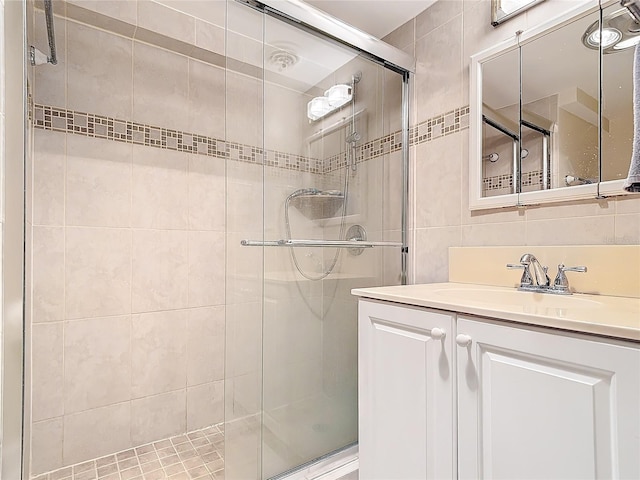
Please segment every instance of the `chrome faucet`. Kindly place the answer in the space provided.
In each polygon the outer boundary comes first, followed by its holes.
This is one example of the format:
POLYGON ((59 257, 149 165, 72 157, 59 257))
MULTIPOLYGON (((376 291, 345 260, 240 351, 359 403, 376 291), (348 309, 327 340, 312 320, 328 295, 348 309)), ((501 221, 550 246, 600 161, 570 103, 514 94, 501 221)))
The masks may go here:
POLYGON ((558 272, 552 285, 550 285, 550 280, 547 274, 548 268, 541 265, 534 255, 527 253, 522 256, 519 264, 507 264, 507 268, 519 268, 523 269, 523 273, 520 282, 519 290, 545 293, 549 293, 569 295, 571 294, 569 287, 568 280, 565 274, 565 271, 586 272, 588 268, 584 266, 570 267, 566 267, 562 264, 558 264, 558 272))
POLYGON ((507 264, 507 268, 515 269, 520 268, 524 270, 521 278, 519 290, 537 290, 543 287, 549 287, 550 280, 547 274, 547 267, 542 266, 534 255, 526 252, 521 258, 519 264, 507 264))

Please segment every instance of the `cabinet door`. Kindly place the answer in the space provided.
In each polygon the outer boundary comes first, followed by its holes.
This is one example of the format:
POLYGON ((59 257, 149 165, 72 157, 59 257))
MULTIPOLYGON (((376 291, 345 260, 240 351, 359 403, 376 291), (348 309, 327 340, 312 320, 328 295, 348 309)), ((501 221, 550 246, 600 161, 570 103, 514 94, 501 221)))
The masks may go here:
POLYGON ((459 479, 563 479, 640 479, 640 350, 635 345, 610 342, 588 337, 544 332, 475 321, 458 316, 458 341, 462 342, 461 334, 471 337, 471 346, 457 347, 459 479))
POLYGON ((359 302, 359 440, 360 480, 385 480, 450 479, 455 477, 455 439, 453 378, 455 367, 452 363, 453 333, 453 319, 451 315, 427 310, 363 300, 359 302))

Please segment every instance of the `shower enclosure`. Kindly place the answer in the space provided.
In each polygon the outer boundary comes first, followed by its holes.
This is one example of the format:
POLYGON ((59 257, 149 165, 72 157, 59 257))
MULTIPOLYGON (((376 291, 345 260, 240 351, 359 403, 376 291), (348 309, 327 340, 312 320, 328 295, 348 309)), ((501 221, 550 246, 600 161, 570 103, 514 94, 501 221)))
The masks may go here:
POLYGON ((412 58, 297 1, 220 1, 182 2, 138 0, 93 2, 53 0, 53 22, 47 22, 43 4, 26 2, 27 48, 33 46, 36 64, 27 68, 29 126, 26 166, 26 332, 25 477, 83 479, 121 477, 267 479, 357 465, 357 314, 351 288, 402 283, 406 280, 406 205, 408 177, 408 93, 412 58), (50 26, 54 27, 58 64, 47 65, 50 26))

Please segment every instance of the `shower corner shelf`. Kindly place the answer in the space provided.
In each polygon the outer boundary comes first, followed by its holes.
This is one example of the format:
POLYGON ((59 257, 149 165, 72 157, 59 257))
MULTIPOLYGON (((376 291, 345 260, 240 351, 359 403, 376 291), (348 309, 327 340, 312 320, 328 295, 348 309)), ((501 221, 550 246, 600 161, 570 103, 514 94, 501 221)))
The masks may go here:
POLYGON ((291 199, 291 204, 306 217, 311 220, 320 220, 335 217, 342 206, 344 201, 344 195, 340 193, 318 193, 316 194, 309 194, 299 195, 291 199))

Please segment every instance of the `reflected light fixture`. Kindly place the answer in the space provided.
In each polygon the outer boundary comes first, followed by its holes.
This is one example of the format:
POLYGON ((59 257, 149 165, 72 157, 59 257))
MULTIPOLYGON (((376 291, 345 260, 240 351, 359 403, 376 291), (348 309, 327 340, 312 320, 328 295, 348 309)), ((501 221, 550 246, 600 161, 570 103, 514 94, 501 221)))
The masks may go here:
POLYGON ((640 42, 640 25, 629 15, 627 10, 622 8, 602 18, 602 29, 598 21, 591 24, 583 34, 582 41, 585 46, 591 49, 598 50, 601 43, 604 54, 617 52, 634 46, 640 42))
POLYGON ((341 84, 333 86, 326 91, 322 97, 313 98, 307 105, 307 116, 312 121, 318 120, 348 103, 353 97, 351 85, 341 84))

